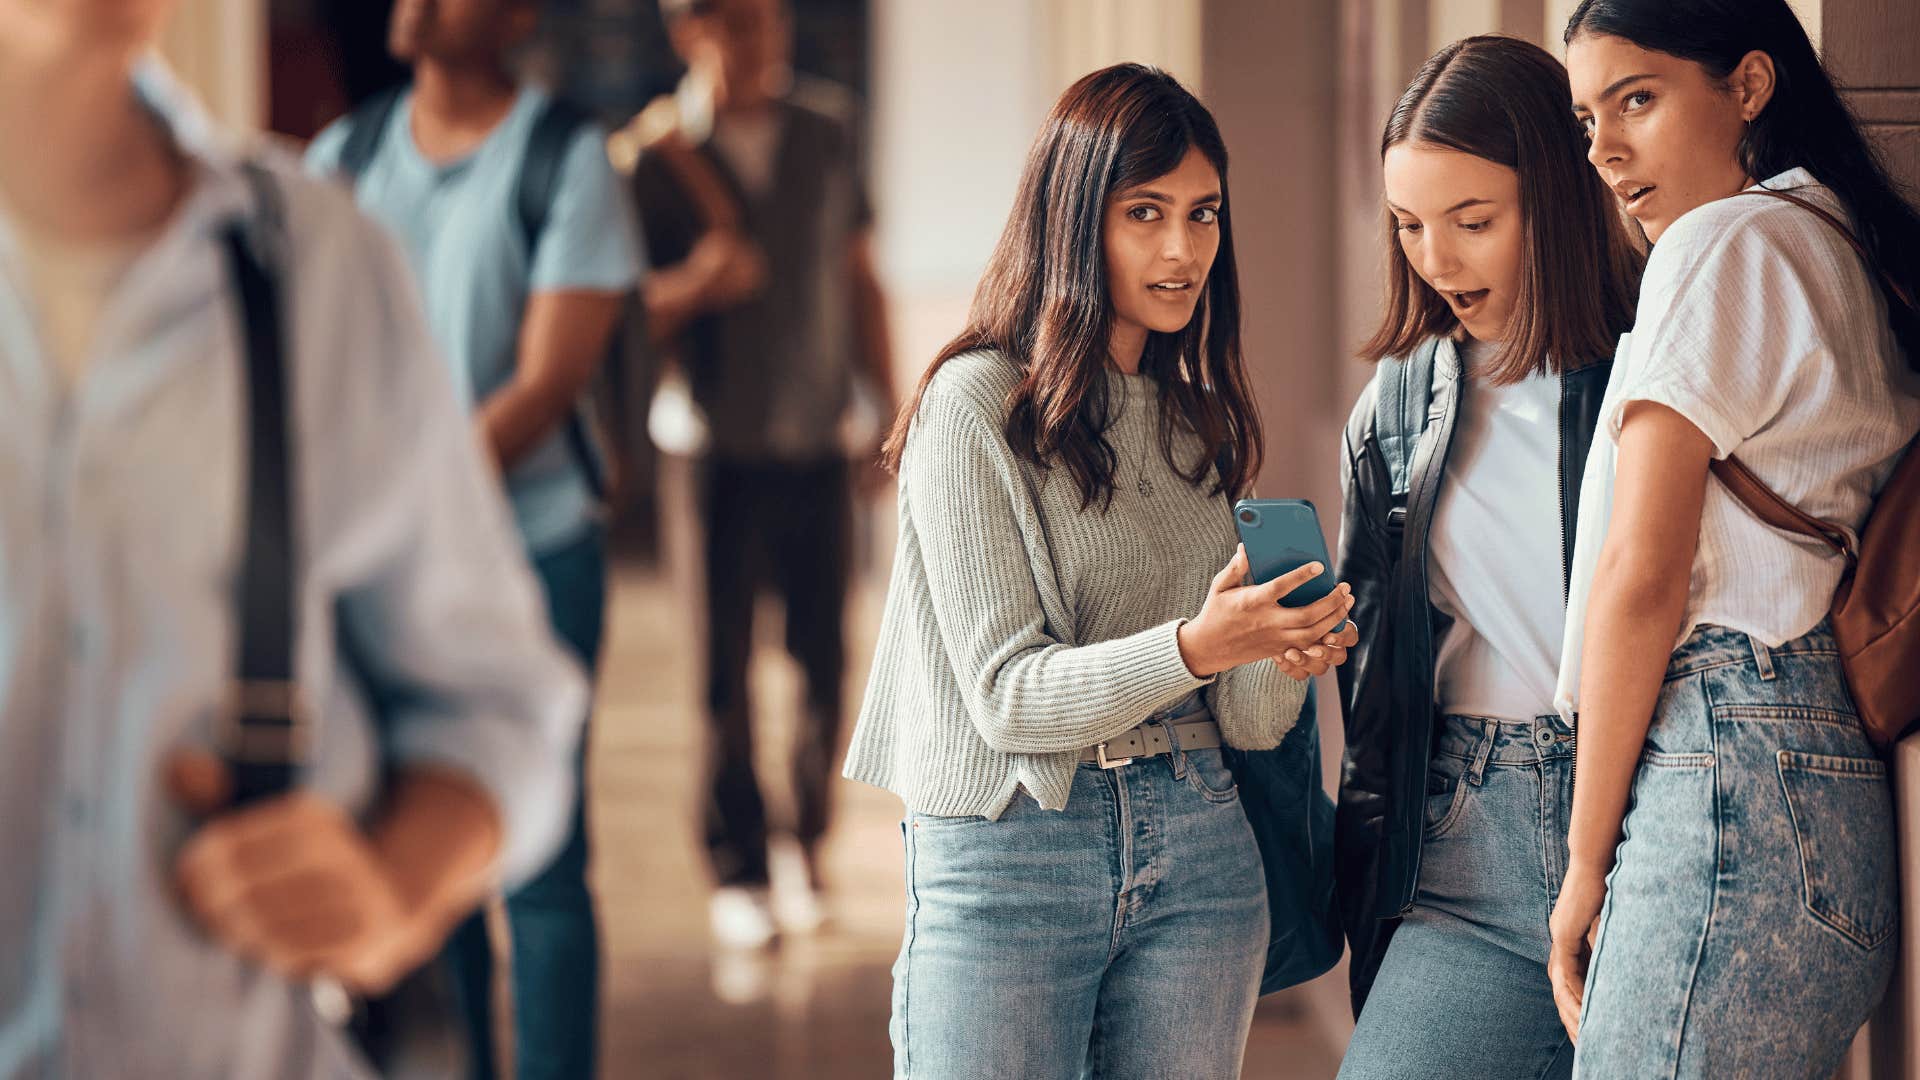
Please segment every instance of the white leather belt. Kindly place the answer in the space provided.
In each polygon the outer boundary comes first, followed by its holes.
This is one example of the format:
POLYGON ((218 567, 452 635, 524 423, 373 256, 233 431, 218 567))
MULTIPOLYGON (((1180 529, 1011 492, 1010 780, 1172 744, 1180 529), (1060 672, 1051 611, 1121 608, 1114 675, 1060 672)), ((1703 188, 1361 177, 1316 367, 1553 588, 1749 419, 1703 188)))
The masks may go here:
POLYGON ((1170 727, 1182 751, 1216 748, 1223 744, 1217 721, 1207 717, 1188 721, 1150 721, 1137 726, 1112 739, 1082 751, 1078 760, 1097 763, 1103 770, 1127 765, 1137 758, 1158 756, 1172 752, 1174 740, 1169 738, 1170 727))

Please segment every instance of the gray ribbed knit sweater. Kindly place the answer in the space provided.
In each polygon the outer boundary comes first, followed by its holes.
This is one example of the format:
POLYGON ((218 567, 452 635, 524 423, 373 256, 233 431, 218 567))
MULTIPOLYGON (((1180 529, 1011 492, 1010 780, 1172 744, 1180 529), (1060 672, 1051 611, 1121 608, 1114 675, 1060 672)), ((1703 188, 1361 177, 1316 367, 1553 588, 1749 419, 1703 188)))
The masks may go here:
MULTIPOLYGON (((1119 458, 1112 506, 1084 509, 1067 468, 1037 469, 1020 461, 1005 441, 1006 401, 1018 372, 997 353, 957 356, 942 368, 926 391, 907 443, 899 481, 899 539, 874 663, 844 775, 891 790, 923 814, 999 816, 1021 785, 1047 809, 1065 807, 1078 751, 1113 737, 1202 688, 1229 744, 1250 750, 1274 747, 1297 719, 1307 688, 1265 659, 1204 681, 1189 673, 1177 649, 1176 628, 1204 604, 1210 580, 1232 555, 1236 542, 1229 503, 1175 474, 1158 448, 1156 386, 1149 377, 1109 374, 1113 419, 1107 435, 1119 458)), ((1183 430, 1173 445, 1184 463, 1202 453, 1198 438, 1183 430)))

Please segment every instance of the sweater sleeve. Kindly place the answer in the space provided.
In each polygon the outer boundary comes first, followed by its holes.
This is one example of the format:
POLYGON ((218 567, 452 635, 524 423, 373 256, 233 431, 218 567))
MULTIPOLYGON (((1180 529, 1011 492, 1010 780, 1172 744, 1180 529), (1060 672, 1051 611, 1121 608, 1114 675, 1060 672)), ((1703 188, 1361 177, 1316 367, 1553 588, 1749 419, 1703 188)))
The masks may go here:
POLYGON ((1085 748, 1115 736, 1211 681, 1193 676, 1182 659, 1176 637, 1180 619, 1109 641, 1070 646, 1054 637, 1036 577, 1052 571, 1036 511, 1013 454, 998 431, 961 395, 929 392, 917 416, 902 470, 903 495, 920 549, 933 616, 971 721, 988 747, 1006 753, 1057 753, 1085 748))
POLYGON ((1241 750, 1267 750, 1276 747, 1299 720, 1309 684, 1286 675, 1271 659, 1264 659, 1229 670, 1219 677, 1210 692, 1212 710, 1226 744, 1241 750))

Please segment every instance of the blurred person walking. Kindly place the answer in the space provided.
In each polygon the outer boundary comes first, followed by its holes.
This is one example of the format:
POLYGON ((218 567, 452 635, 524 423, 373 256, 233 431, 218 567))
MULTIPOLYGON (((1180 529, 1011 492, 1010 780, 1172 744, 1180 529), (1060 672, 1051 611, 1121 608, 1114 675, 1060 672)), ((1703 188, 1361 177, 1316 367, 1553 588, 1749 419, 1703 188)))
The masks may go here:
POLYGON ((1262 458, 1260 428, 1243 359, 1226 151, 1211 113, 1168 74, 1127 64, 1087 75, 1061 95, 1030 151, 1008 224, 981 281, 968 327, 941 351, 893 428, 886 459, 900 471, 900 537, 874 665, 845 774, 896 793, 905 801, 906 934, 893 974, 894 1075, 919 1079, 1237 1076, 1263 975, 1273 927, 1263 859, 1232 762, 1239 752, 1274 749, 1299 725, 1311 678, 1341 663, 1355 638, 1346 586, 1303 608, 1277 602, 1324 569, 1318 564, 1251 586, 1229 503, 1249 490, 1262 458))
MULTIPOLYGON (((590 674, 599 663, 606 589, 605 537, 598 516, 602 466, 582 412, 582 394, 603 357, 639 271, 630 208, 606 157, 604 133, 580 111, 514 79, 507 55, 536 29, 541 6, 536 0, 400 0, 390 21, 390 51, 415 67, 412 85, 381 95, 321 133, 308 152, 310 170, 352 180, 359 205, 399 237, 425 294, 430 324, 506 486, 524 546, 541 583, 552 627, 590 674)), ((589 1077, 595 1073, 600 943, 587 876, 589 853, 583 738, 567 842, 549 867, 506 897, 519 1077, 589 1077)), ((474 1037, 475 1076, 493 1077, 493 957, 484 919, 476 915, 448 944, 474 1037)))
POLYGON ((851 95, 835 85, 792 76, 792 17, 784 0, 669 0, 663 5, 673 45, 690 69, 679 91, 642 113, 628 134, 642 145, 632 181, 648 247, 659 267, 643 288, 650 331, 679 357, 706 432, 699 467, 699 511, 705 570, 708 744, 705 841, 718 887, 711 906, 712 934, 721 945, 752 948, 770 943, 781 929, 807 931, 821 922, 819 848, 830 822, 832 781, 844 719, 845 601, 850 582, 854 488, 877 479, 878 419, 871 440, 850 433, 859 400, 875 418, 892 412, 894 398, 884 301, 873 263, 870 206, 851 95), (769 590, 785 603, 785 644, 805 675, 803 717, 790 760, 797 815, 791 826, 804 860, 804 888, 771 903, 768 812, 754 768, 754 734, 748 684, 757 597, 769 590))
POLYGON ((333 1077, 373 1076, 348 1039, 316 1012, 310 978, 377 995, 426 960, 495 883, 523 881, 549 859, 562 834, 585 685, 547 629, 503 506, 439 365, 401 254, 338 193, 218 130, 145 56, 174 5, 166 0, 0 0, 0 492, 0 809, 8 867, 0 888, 0 1076, 333 1077))

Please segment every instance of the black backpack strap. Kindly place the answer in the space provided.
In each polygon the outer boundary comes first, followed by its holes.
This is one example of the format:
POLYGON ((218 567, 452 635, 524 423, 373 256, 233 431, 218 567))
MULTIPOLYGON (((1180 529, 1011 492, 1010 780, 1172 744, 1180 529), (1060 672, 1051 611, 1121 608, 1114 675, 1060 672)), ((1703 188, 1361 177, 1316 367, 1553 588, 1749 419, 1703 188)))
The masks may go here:
POLYGON ((594 118, 585 110, 558 97, 545 103, 532 128, 516 189, 516 209, 526 243, 529 261, 533 260, 557 194, 567 152, 578 132, 594 118))
POLYGON ((347 135, 340 152, 339 165, 340 172, 356 182, 370 163, 407 88, 404 84, 383 90, 365 101, 348 116, 347 135))
POLYGON ((1440 340, 1436 338, 1425 342, 1406 358, 1383 360, 1376 400, 1375 436, 1390 471, 1393 496, 1402 503, 1410 490, 1411 465, 1418 439, 1425 428, 1432 397, 1434 362, 1440 340))
MULTIPOLYGON (((567 153, 579 131, 594 120, 589 112, 565 100, 554 98, 545 103, 530 132, 522 169, 516 185, 516 211, 523 233, 529 266, 534 262, 557 195, 567 153)), ((570 451, 578 461, 590 490, 598 501, 607 497, 607 481, 601 459, 581 404, 575 404, 563 431, 570 451)))
POLYGON ((285 361, 283 290, 275 272, 283 264, 284 228, 278 187, 265 170, 249 164, 244 170, 255 195, 256 211, 250 227, 236 223, 222 237, 242 319, 248 419, 245 546, 237 585, 239 610, 237 674, 226 708, 223 751, 233 772, 235 805, 283 793, 293 786, 309 734, 304 706, 294 675, 295 551, 292 464, 287 411, 291 398, 285 361))

